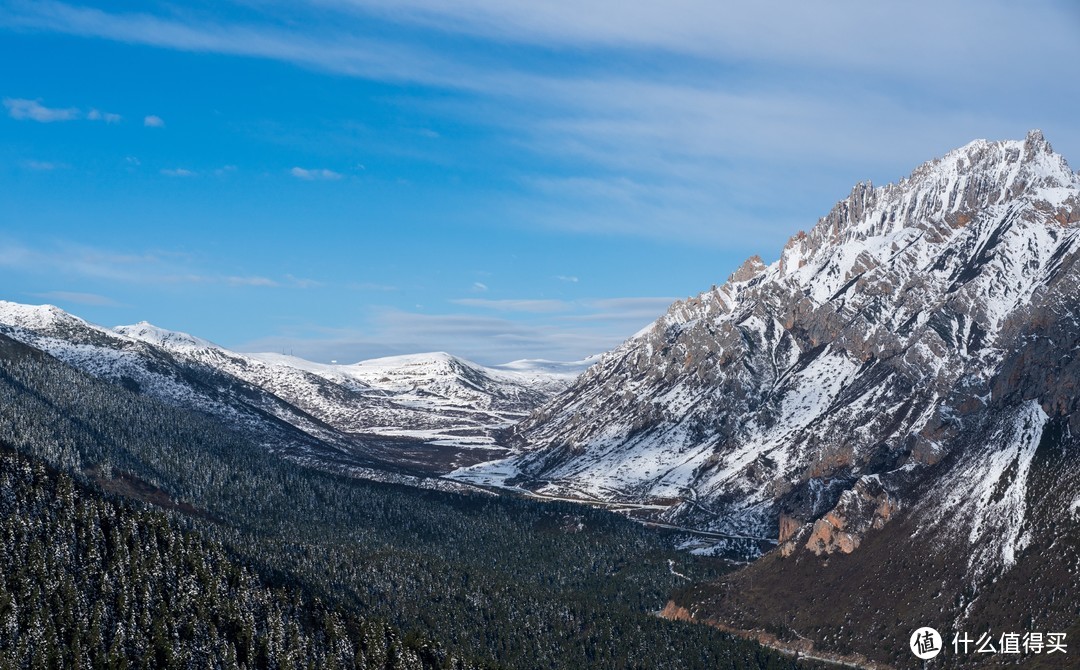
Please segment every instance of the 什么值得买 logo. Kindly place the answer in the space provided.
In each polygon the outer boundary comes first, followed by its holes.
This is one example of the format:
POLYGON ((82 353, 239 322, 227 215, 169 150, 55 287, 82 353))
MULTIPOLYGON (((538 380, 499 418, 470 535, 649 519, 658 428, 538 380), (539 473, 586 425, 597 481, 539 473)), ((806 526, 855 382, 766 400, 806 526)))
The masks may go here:
POLYGON ((912 653, 920 659, 927 660, 935 657, 942 651, 942 638, 938 631, 930 627, 922 627, 912 633, 909 643, 912 653))

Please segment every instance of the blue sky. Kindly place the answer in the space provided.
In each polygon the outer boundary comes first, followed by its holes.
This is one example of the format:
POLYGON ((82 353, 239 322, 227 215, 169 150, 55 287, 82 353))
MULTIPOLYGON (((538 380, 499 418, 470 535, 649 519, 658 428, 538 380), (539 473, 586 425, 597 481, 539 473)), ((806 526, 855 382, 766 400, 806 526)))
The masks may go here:
POLYGON ((146 320, 242 350, 288 351, 316 360, 347 360, 440 349, 492 364, 525 357, 575 359, 610 348, 660 314, 671 300, 707 290, 753 253, 773 261, 790 234, 808 228, 859 181, 894 182, 918 164, 976 138, 1018 138, 1039 127, 1060 153, 1080 164, 1079 7, 1075 2, 765 2, 736 5, 700 0, 653 3, 606 0, 363 0, 67 3, 0 1, 0 279, 5 300, 55 304, 105 326, 146 320))

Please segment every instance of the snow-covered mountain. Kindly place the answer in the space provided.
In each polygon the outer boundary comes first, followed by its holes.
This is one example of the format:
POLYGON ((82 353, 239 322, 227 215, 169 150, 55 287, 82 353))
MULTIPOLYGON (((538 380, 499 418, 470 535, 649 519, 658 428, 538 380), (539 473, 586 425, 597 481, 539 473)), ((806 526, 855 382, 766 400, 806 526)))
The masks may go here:
POLYGON ((507 364, 506 369, 484 367, 440 352, 366 361, 353 365, 325 365, 276 354, 240 354, 197 337, 142 323, 107 330, 51 306, 30 306, 0 301, 0 330, 83 370, 190 409, 211 413, 259 434, 267 446, 306 461, 326 461, 322 465, 348 467, 363 475, 369 468, 432 475, 504 454, 491 438, 572 381, 574 364, 567 364, 554 373, 526 363, 507 364))
MULTIPOLYGON (((774 264, 751 258, 722 286, 675 304, 653 324, 604 357, 567 390, 513 429, 512 439, 522 455, 456 474, 466 479, 511 472, 534 490, 596 499, 671 503, 665 521, 716 531, 807 544, 824 553, 855 548, 865 530, 884 523, 895 510, 916 507, 921 515, 962 531, 973 543, 973 571, 1011 562, 1031 542, 1026 507, 1031 460, 1044 434, 1080 435, 1071 368, 1080 306, 1080 270, 1074 264, 1080 249, 1080 179, 1036 130, 1023 141, 977 141, 925 164, 899 183, 878 187, 861 183, 808 233, 794 235, 774 264), (916 500, 909 491, 927 476, 936 479, 938 494, 916 500), (831 523, 856 507, 859 522, 831 523)), ((1067 502, 1080 498, 1079 477, 1067 502)))
POLYGON ((397 356, 362 361, 353 365, 321 364, 290 356, 270 353, 238 354, 186 334, 164 330, 146 323, 114 328, 115 332, 170 350, 174 355, 227 373, 270 392, 345 433, 413 438, 432 444, 468 448, 497 449, 491 434, 515 423, 556 392, 564 389, 588 364, 560 364, 559 372, 551 372, 520 362, 490 368, 441 352, 397 356))

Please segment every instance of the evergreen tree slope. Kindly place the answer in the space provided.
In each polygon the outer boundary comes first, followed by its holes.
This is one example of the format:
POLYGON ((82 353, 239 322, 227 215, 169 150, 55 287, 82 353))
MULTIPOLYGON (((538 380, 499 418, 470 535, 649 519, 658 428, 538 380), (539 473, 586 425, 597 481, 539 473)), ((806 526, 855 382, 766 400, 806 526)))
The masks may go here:
POLYGON ((184 531, 160 512, 141 511, 92 491, 30 459, 6 451, 0 452, 0 635, 0 667, 13 668, 402 668, 474 668, 428 645, 408 645, 391 627, 336 610, 302 595, 297 588, 267 586, 251 568, 238 564, 220 545, 184 531))

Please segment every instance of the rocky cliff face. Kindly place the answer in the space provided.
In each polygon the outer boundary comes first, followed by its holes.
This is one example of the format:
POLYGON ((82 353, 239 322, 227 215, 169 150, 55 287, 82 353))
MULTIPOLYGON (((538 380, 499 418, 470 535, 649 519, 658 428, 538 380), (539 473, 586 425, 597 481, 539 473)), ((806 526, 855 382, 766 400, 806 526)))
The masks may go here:
POLYGON ((796 234, 771 266, 751 258, 722 286, 675 304, 656 322, 606 356, 571 387, 517 426, 509 436, 520 455, 491 468, 534 490, 629 502, 671 503, 660 516, 671 523, 744 536, 772 538, 779 546, 759 561, 679 602, 695 618, 738 630, 769 628, 841 653, 855 648, 881 660, 910 661, 887 650, 906 650, 906 636, 918 626, 937 624, 947 630, 1070 630, 1076 615, 1059 598, 1080 588, 1080 393, 1080 178, 1035 130, 1022 141, 977 141, 921 166, 901 182, 881 187, 859 184, 807 233, 796 234))
POLYGON ((1008 561, 1023 545, 1027 465, 1048 421, 1063 419, 1073 435, 1079 430, 1069 329, 1080 310, 1076 261, 1080 245, 1080 180, 1037 130, 1022 141, 977 141, 919 167, 905 180, 882 187, 860 184, 809 232, 794 235, 773 265, 750 258, 724 285, 674 305, 652 325, 603 358, 574 385, 513 429, 508 438, 522 453, 510 462, 530 488, 626 502, 677 500, 663 515, 667 521, 709 530, 776 539, 802 526, 801 542, 824 553, 854 549, 864 533, 918 502, 910 493, 927 477, 941 478, 942 504, 973 524, 972 537, 992 526, 1003 533, 999 558, 1008 561), (935 466, 951 458, 948 473, 935 466))

